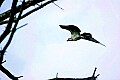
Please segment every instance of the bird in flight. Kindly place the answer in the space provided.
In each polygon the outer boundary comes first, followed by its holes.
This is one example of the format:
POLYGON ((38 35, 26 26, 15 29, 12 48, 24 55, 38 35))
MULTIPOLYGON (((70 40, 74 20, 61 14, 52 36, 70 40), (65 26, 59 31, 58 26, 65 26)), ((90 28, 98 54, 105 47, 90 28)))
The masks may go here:
POLYGON ((65 29, 70 31, 71 33, 71 38, 68 38, 67 42, 68 41, 76 41, 82 39, 94 42, 102 45, 106 47, 106 46, 95 39, 93 38, 91 33, 87 33, 85 32, 81 34, 80 33, 81 31, 77 26, 73 25, 58 25, 63 29, 65 29))

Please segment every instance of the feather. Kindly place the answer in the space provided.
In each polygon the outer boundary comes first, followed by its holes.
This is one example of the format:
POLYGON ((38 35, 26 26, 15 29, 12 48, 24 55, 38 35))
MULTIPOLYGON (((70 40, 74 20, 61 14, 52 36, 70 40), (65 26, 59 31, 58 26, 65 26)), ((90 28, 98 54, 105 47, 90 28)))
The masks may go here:
POLYGON ((76 26, 72 25, 58 25, 63 29, 65 29, 71 32, 71 38, 76 41, 78 38, 79 36, 80 38, 80 34, 81 30, 76 26))
POLYGON ((90 33, 83 33, 82 35, 81 33, 81 38, 86 40, 90 41, 101 44, 102 45, 106 47, 106 46, 98 41, 99 40, 94 39, 90 33))

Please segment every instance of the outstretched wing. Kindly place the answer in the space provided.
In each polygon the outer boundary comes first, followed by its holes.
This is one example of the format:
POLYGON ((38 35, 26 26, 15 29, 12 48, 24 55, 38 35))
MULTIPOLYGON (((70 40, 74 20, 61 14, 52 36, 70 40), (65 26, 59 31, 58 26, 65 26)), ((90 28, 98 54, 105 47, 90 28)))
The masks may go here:
POLYGON ((86 40, 94 42, 102 45, 106 47, 106 46, 95 39, 94 39, 90 33, 83 33, 82 35, 81 33, 81 38, 86 40))
POLYGON ((72 25, 58 25, 63 29, 65 29, 70 31, 71 33, 71 37, 74 39, 78 38, 79 36, 80 38, 80 34, 81 30, 76 26, 72 25))
POLYGON ((65 29, 70 31, 71 32, 81 32, 81 31, 77 26, 73 25, 58 25, 63 29, 65 29))

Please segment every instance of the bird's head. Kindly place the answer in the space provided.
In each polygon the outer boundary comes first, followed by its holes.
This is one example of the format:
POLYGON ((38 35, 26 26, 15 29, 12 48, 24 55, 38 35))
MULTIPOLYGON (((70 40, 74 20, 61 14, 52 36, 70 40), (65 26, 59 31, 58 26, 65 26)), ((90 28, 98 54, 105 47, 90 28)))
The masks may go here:
POLYGON ((68 38, 67 42, 68 41, 73 41, 73 39, 72 38, 68 38))

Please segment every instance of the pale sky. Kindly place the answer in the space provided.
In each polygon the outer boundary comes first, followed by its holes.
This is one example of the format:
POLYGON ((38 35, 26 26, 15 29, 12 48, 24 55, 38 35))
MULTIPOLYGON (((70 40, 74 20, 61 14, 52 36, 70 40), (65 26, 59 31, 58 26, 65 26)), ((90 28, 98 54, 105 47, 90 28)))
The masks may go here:
MULTIPOLYGON (((53 4, 48 5, 42 9, 25 18, 24 20, 21 20, 18 26, 20 26, 26 23, 28 23, 28 25, 21 29, 17 31, 15 35, 11 44, 8 49, 4 59, 8 61, 3 65, 8 69, 15 75, 18 76, 22 75, 25 76, 19 80, 45 80, 56 77, 55 76, 58 71, 58 77, 69 77, 77 78, 90 77, 93 73, 95 67, 97 67, 97 70, 96 75, 99 74, 98 80, 120 80, 120 51, 119 47, 120 43, 119 41, 120 37, 119 27, 120 23, 120 0, 59 0, 55 2, 57 4, 65 10, 62 10, 53 4), (67 25, 72 24, 77 26, 81 29, 82 33, 85 32, 90 32, 93 36, 96 39, 102 43, 106 45, 106 47, 100 45, 89 41, 81 40, 80 40, 76 42, 69 42, 65 41, 70 37, 70 32, 64 30, 59 27, 60 24, 67 25)), ((9 8, 10 3, 6 2, 0 11, 0 13, 5 10, 9 8)), ((8 80, 8 79, 4 74, 0 72, 0 76, 1 80, 8 80)), ((5 30, 2 28, 0 28, 1 30, 0 31, 5 30)), ((32 8, 33 8, 37 6, 33 6, 32 8)), ((4 44, 3 42, 0 46, 4 44)))

